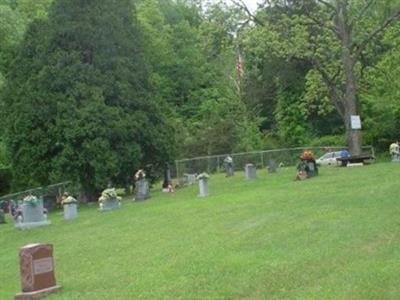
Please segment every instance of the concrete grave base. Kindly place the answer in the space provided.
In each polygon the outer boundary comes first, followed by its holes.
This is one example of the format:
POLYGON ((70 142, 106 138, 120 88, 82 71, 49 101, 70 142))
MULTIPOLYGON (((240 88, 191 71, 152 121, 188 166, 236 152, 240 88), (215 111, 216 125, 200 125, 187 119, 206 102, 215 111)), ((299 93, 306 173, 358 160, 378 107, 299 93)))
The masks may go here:
POLYGON ((20 222, 15 225, 16 228, 21 229, 29 229, 42 226, 50 225, 51 223, 50 221, 46 220, 45 221, 35 222, 20 222))
POLYGON ((19 293, 15 295, 15 300, 24 300, 37 299, 43 297, 52 293, 54 293, 60 289, 61 289, 61 286, 57 285, 56 286, 32 292, 25 292, 19 293))

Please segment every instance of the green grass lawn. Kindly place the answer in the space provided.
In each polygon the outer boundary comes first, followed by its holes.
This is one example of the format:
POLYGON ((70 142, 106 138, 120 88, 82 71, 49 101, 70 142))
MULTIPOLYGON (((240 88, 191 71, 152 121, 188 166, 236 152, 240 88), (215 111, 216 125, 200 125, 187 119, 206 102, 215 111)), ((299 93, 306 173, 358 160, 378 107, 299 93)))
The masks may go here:
POLYGON ((319 177, 302 182, 293 181, 295 170, 286 168, 275 174, 258 171, 258 181, 245 181, 242 172, 230 179, 220 175, 212 176, 209 183, 210 197, 197 198, 198 186, 192 186, 168 195, 154 190, 150 200, 138 203, 125 200, 121 209, 102 213, 98 212, 95 206, 80 208, 78 220, 66 222, 59 211, 50 215, 51 225, 26 231, 15 230, 10 218, 8 224, 0 226, 0 299, 11 299, 20 289, 18 247, 35 242, 53 243, 55 253, 55 270, 58 283, 63 286, 63 290, 45 299, 82 299, 86 300, 117 299, 400 299, 400 164, 379 163, 371 166, 348 168, 321 168, 319 177))

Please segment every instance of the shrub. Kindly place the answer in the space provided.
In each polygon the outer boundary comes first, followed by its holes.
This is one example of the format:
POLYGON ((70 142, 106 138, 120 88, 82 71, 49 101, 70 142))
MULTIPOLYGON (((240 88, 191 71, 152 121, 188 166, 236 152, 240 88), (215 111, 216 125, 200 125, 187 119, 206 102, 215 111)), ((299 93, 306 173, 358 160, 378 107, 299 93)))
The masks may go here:
POLYGON ((0 169, 0 195, 4 195, 10 192, 11 186, 12 177, 12 173, 10 168, 2 168, 4 169, 0 169))

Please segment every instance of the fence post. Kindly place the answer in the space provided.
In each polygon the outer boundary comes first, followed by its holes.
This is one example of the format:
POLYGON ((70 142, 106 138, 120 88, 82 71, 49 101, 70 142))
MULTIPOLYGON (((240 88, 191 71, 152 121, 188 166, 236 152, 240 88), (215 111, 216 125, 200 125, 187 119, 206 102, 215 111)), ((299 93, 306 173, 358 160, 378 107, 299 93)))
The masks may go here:
POLYGON ((175 163, 176 169, 176 175, 178 183, 180 183, 180 179, 179 175, 180 177, 179 171, 178 162, 176 159, 175 163))
POLYGON ((264 169, 264 163, 263 152, 260 152, 261 157, 261 161, 262 169, 264 169))

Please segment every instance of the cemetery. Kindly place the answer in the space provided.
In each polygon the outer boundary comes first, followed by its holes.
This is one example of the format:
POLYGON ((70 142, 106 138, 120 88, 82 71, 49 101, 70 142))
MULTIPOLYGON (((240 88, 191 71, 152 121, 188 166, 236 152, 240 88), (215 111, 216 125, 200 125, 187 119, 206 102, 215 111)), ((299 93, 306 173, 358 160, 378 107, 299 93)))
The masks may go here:
POLYGON ((79 0, 0 0, 0 299, 30 300, 225 299, 263 300, 270 299, 400 299, 400 220, 399 189, 400 167, 400 1, 298 0, 123 0, 116 1, 79 0))
POLYGON ((197 298, 240 298, 244 294, 251 298, 265 299, 271 297, 289 299, 301 295, 306 298, 323 298, 327 295, 334 298, 346 298, 356 292, 362 298, 378 298, 400 293, 398 285, 390 285, 390 277, 397 281, 398 265, 390 263, 399 259, 398 218, 398 184, 392 178, 400 175, 399 165, 386 162, 373 164, 364 168, 343 168, 321 167, 317 177, 303 182, 292 181, 296 167, 280 168, 273 175, 265 169, 257 169, 257 179, 247 180, 245 169, 228 178, 222 169, 220 173, 199 174, 198 181, 206 179, 211 193, 200 186, 194 185, 179 189, 174 193, 163 193, 161 183, 151 190, 152 198, 139 204, 131 201, 129 197, 122 197, 123 208, 108 214, 98 214, 94 206, 81 204, 79 208, 79 217, 69 222, 64 222, 64 214, 54 211, 48 214, 53 224, 25 231, 16 230, 9 214, 5 215, 7 223, 0 225, 0 261, 2 265, 0 299, 10 299, 20 292, 20 274, 17 249, 31 243, 47 242, 54 246, 55 293, 45 299, 119 299, 142 298, 149 299, 169 297, 190 299, 197 298), (376 288, 375 282, 388 286, 386 291, 376 288), (208 196, 199 199, 198 193, 208 196))

